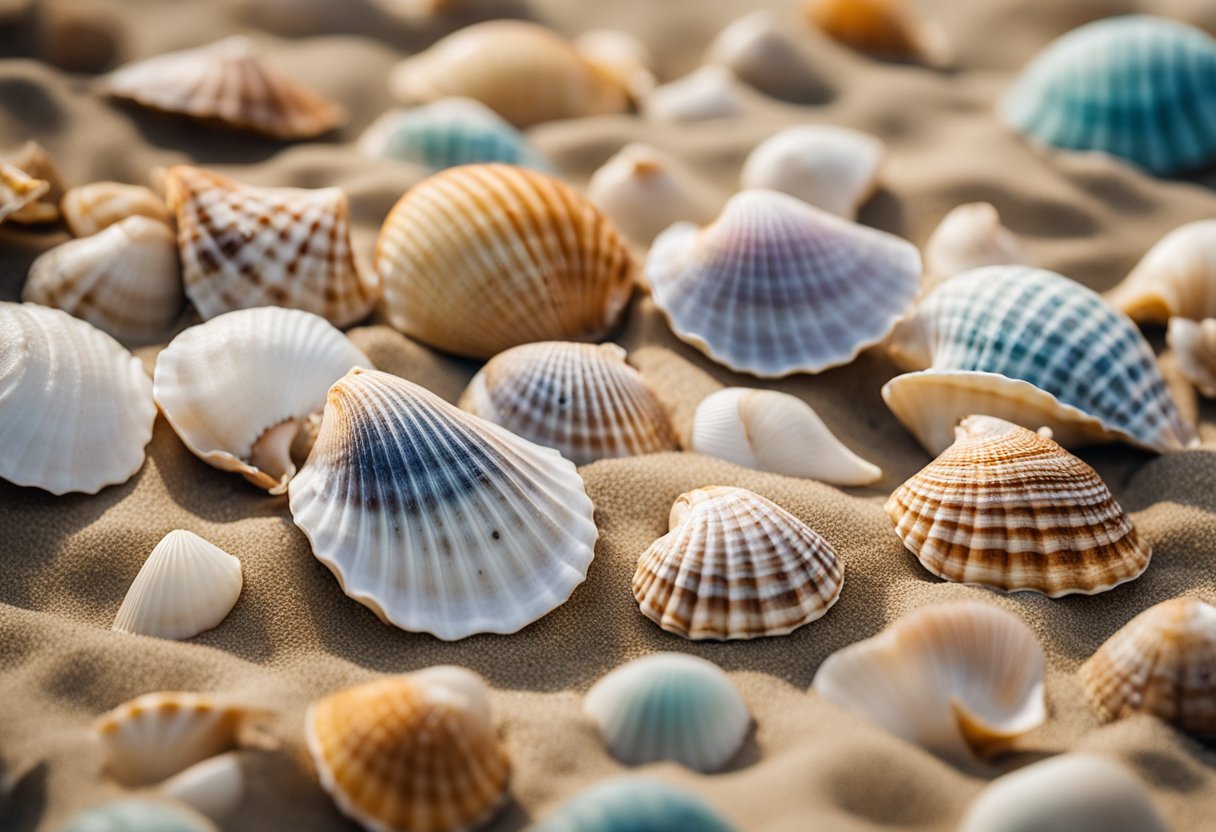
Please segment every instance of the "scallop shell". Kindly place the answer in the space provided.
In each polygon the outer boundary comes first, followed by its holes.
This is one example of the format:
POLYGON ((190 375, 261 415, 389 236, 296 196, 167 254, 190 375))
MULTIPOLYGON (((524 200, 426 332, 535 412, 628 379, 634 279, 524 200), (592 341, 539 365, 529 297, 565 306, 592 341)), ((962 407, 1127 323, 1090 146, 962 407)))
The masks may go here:
POLYGON ((283 494, 297 467, 291 456, 293 442, 301 432, 311 428, 311 419, 323 409, 329 387, 355 366, 371 367, 371 361, 340 332, 319 316, 297 310, 264 307, 228 313, 183 331, 158 355, 154 376, 154 396, 172 427, 192 453, 218 469, 241 473, 248 481, 275 494, 283 494))
POLYGON ((804 7, 811 22, 834 40, 859 51, 883 58, 917 60, 933 65, 942 65, 948 62, 948 49, 940 31, 934 26, 922 24, 911 16, 904 0, 809 0, 804 7))
POLYGON ((610 752, 626 765, 641 765, 662 760, 673 760, 704 774, 721 769, 739 752, 750 729, 751 718, 743 698, 728 677, 716 664, 682 653, 656 653, 630 662, 606 674, 585 695, 583 712, 596 723, 610 752))
POLYGON ((696 830, 700 832, 733 832, 734 828, 724 817, 694 794, 659 781, 636 777, 623 777, 600 782, 582 791, 534 827, 532 832, 621 832, 625 830, 643 830, 673 832, 680 830, 696 830))
POLYGON ((660 402, 639 373, 625 362, 626 351, 614 344, 593 345, 567 342, 541 342, 515 347, 494 357, 474 376, 459 404, 463 409, 499 425, 532 442, 554 448, 578 466, 598 460, 678 449, 674 431, 660 402))
POLYGON ((1167 341, 1183 374, 1205 397, 1216 398, 1216 319, 1210 318, 1198 321, 1175 317, 1170 319, 1167 331, 1167 341))
POLYGON ((309 538, 314 554, 334 572, 346 593, 395 626, 452 640, 481 632, 513 633, 561 605, 585 578, 597 535, 592 505, 572 463, 497 426, 458 410, 423 388, 382 372, 354 370, 331 388, 318 438, 306 465, 289 484, 290 507, 295 522, 309 538))
POLYGON ((1036 429, 1045 425, 1066 448, 1094 442, 1123 441, 1156 452, 1179 450, 1195 442, 1194 428, 1183 419, 1169 394, 1151 348, 1135 326, 1090 289, 1055 273, 1030 267, 996 266, 972 270, 939 285, 901 322, 890 342, 893 356, 908 369, 930 368, 928 372, 899 375, 882 388, 885 402, 931 454, 940 453, 953 439, 953 428, 962 417, 980 412, 1036 429))
POLYGON ((140 361, 105 333, 63 312, 31 304, 0 303, 0 400, 6 405, 0 409, 0 477, 20 486, 38 487, 57 495, 72 492, 95 493, 106 486, 125 482, 142 467, 156 413, 150 382, 140 361))
POLYGON ((794 396, 776 391, 745 388, 724 388, 705 398, 694 413, 690 450, 749 468, 845 486, 867 485, 883 477, 881 469, 856 455, 837 439, 810 406, 794 396))
POLYGON ((311 706, 305 721, 307 743, 323 785, 341 812, 371 831, 436 832, 472 828, 489 819, 506 800, 510 763, 484 707, 485 696, 480 681, 467 672, 470 682, 456 686, 418 674, 390 677, 334 693, 311 706), (469 696, 474 685, 478 696, 469 696))
POLYGON ((1173 724, 1184 731, 1205 738, 1216 737, 1216 608, 1194 597, 1182 597, 1158 604, 1141 613, 1110 637, 1081 668, 1080 678, 1089 701, 1105 720, 1120 719, 1136 713, 1147 713, 1173 724))
POLYGON ((185 290, 204 320, 237 309, 261 306, 284 306, 316 313, 338 326, 347 326, 367 316, 379 298, 379 281, 370 270, 359 268, 350 243, 349 206, 345 193, 337 187, 315 189, 249 187, 195 167, 176 165, 166 174, 167 203, 176 216, 185 290))
POLYGON ((50 185, 48 181, 32 178, 14 165, 0 161, 0 223, 12 218, 33 204, 49 191, 50 185))
POLYGON ((167 800, 139 797, 119 799, 76 813, 59 832, 219 832, 218 827, 189 807, 167 800))
POLYGON ((584 59, 604 71, 626 90, 632 99, 639 100, 653 90, 656 85, 656 80, 652 69, 654 62, 650 51, 638 37, 628 32, 613 30, 592 30, 579 35, 574 41, 574 47, 584 59))
POLYGON ((642 100, 642 113, 649 120, 664 123, 682 123, 735 118, 743 114, 745 108, 742 84, 730 69, 719 65, 706 65, 681 78, 658 87, 642 100))
POLYGON ((733 196, 715 222, 701 230, 691 223, 677 223, 658 237, 650 250, 645 268, 655 303, 667 317, 676 335, 732 370, 772 379, 798 372, 814 373, 852 361, 863 349, 883 340, 915 297, 920 274, 920 258, 915 246, 890 234, 848 222, 781 193, 753 189, 733 196))
POLYGON ((957 602, 923 608, 907 615, 875 637, 855 643, 832 654, 819 667, 811 690, 844 709, 860 712, 891 733, 946 758, 962 760, 996 753, 1045 721, 1044 682, 1044 652, 1032 632, 1017 616, 995 607, 972 602, 957 602))
POLYGON ((720 65, 730 70, 739 80, 772 97, 800 103, 819 103, 831 94, 804 56, 803 48, 788 26, 771 10, 765 9, 746 14, 725 27, 714 39, 707 51, 705 63, 720 65))
POLYGON ((47 190, 39 197, 8 217, 10 221, 28 224, 42 224, 58 222, 60 215, 58 204, 64 193, 63 181, 53 160, 46 149, 34 141, 27 141, 11 159, 12 164, 30 177, 47 183, 47 190))
POLYGON ((922 282, 922 291, 928 291, 947 279, 975 268, 999 265, 1029 265, 1018 236, 1002 224, 996 208, 988 202, 978 202, 959 205, 948 213, 930 236, 924 248, 925 278, 922 282))
POLYGON ((168 209, 163 200, 147 187, 104 181, 69 189, 60 203, 63 216, 74 237, 89 236, 132 216, 142 216, 169 224, 171 220, 168 209))
POLYGON ((286 140, 307 139, 329 132, 346 121, 347 115, 340 106, 270 67, 256 55, 253 45, 247 38, 235 36, 201 47, 163 54, 122 67, 103 78, 103 89, 111 96, 132 101, 151 109, 221 122, 228 126, 286 140))
POLYGON ((209 818, 217 821, 226 819, 235 812, 245 791, 245 776, 240 758, 236 752, 230 752, 206 759, 189 767, 160 784, 157 789, 158 793, 188 806, 209 818))
POLYGON ((848 219, 854 219, 861 205, 873 195, 878 186, 879 171, 886 153, 884 143, 871 135, 847 128, 828 125, 801 125, 780 131, 757 146, 746 159, 741 173, 741 186, 746 189, 760 188, 783 192, 821 209, 848 219))
POLYGON ((632 293, 633 262, 627 246, 611 223, 583 197, 554 177, 520 168, 497 164, 461 166, 436 174, 408 191, 391 211, 380 230, 375 265, 384 282, 386 311, 392 324, 406 334, 445 351, 485 359, 521 343, 546 340, 599 340, 615 325, 632 293), (452 220, 461 216, 479 217, 477 224, 452 220))
POLYGON ((1114 288, 1108 295, 1111 304, 1138 322, 1164 324, 1174 315, 1196 320, 1216 316, 1216 220, 1202 220, 1186 224, 1170 232, 1154 245, 1123 282, 1114 288))
POLYGON ((119 340, 131 343, 146 343, 164 335, 173 328, 185 307, 185 298, 179 270, 175 236, 167 224, 140 216, 131 216, 93 236, 71 240, 47 251, 32 262, 22 294, 23 300, 58 308, 90 323, 119 340))
POLYGON ((947 580, 983 585, 1010 592, 1030 590, 1054 598, 1073 593, 1093 595, 1140 577, 1149 564, 1152 548, 1138 537, 1131 520, 1093 469, 1048 438, 1005 421, 987 416, 970 416, 956 428, 956 441, 939 457, 898 488, 886 503, 886 510, 898 536, 928 571, 947 580))

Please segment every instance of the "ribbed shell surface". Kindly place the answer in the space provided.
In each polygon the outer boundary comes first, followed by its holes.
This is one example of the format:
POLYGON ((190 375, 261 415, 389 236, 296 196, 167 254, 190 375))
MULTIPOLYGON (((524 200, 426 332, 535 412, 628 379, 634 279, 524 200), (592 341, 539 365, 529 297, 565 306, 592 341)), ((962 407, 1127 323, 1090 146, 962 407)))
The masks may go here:
POLYGON ((637 777, 622 777, 598 783, 582 791, 534 827, 532 832, 637 832, 644 830, 695 830, 699 832, 732 832, 734 827, 698 796, 661 781, 637 777))
POLYGON ((138 215, 161 221, 167 225, 171 220, 168 208, 160 197, 148 188, 120 183, 102 181, 67 190, 61 202, 63 218, 74 236, 83 237, 95 234, 110 226, 130 217, 138 215))
POLYGON ((1149 250, 1124 281, 1110 291, 1108 296, 1111 304, 1137 322, 1165 324, 1172 315, 1196 320, 1216 316, 1216 219, 1187 223, 1169 232, 1149 250))
POLYGON ((46 193, 50 187, 50 182, 33 178, 16 166, 0 161, 0 222, 17 213, 46 193))

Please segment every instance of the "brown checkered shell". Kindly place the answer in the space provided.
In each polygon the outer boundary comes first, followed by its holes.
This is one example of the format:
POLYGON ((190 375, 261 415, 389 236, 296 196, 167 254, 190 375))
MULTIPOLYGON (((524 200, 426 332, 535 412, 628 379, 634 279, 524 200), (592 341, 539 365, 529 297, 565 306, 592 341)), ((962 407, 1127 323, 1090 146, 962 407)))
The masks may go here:
POLYGON ((745 639, 786 634, 823 616, 839 597, 843 586, 843 565, 831 545, 800 520, 764 497, 740 488, 713 486, 682 494, 672 507, 669 533, 655 541, 640 557, 631 587, 643 614, 666 630, 691 639, 745 639))
POLYGON ((521 343, 550 340, 597 340, 608 334, 628 302, 633 286, 633 263, 626 244, 613 225, 586 199, 562 182, 542 173, 501 164, 476 164, 444 170, 410 189, 396 204, 382 226, 374 262, 384 282, 386 309, 391 323, 405 334, 451 353, 485 359, 521 343))
POLYGON ((95 234, 112 225, 129 217, 137 215, 159 220, 167 224, 171 222, 169 211, 163 200, 154 192, 145 187, 114 182, 102 181, 70 189, 64 196, 60 204, 63 216, 74 237, 83 237, 95 234))
POLYGON ((22 211, 41 197, 50 189, 50 183, 44 180, 33 178, 14 165, 0 161, 0 222, 22 211))
POLYGON ((1183 597, 1160 603, 1141 613, 1110 637, 1081 668, 1080 677, 1089 701, 1104 719, 1113 720, 1139 713, 1147 713, 1172 723, 1184 731, 1203 737, 1216 737, 1216 608, 1194 597, 1183 597))
POLYGON ((1131 521, 1094 470, 1048 438, 994 417, 970 416, 957 427, 955 444, 892 493, 885 508, 899 538, 930 572, 947 580, 983 585, 1007 591, 1035 591, 1054 598, 1073 593, 1096 594, 1137 578, 1148 566, 1152 547, 1139 539, 1131 521))

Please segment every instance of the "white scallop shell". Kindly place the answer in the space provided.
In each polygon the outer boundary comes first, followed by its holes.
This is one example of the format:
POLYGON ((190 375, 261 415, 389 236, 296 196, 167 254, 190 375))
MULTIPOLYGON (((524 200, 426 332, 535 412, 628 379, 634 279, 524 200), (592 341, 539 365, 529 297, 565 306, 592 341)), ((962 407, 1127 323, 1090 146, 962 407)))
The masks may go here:
POLYGON ((1210 318, 1199 321, 1173 316, 1168 322, 1167 341, 1183 374, 1205 397, 1216 398, 1216 319, 1210 318))
POLYGON ((799 30, 784 24, 772 10, 764 9, 749 13, 727 25, 714 39, 706 53, 706 63, 720 65, 732 71, 737 78, 758 90, 775 98, 808 103, 822 100, 827 90, 815 71, 808 63, 796 34, 799 30))
POLYGON ((147 217, 168 224, 171 220, 168 208, 157 194, 145 187, 114 182, 102 181, 70 189, 65 194, 61 202, 61 208, 64 219, 74 236, 83 237, 95 234, 109 226, 136 215, 147 217))
POLYGON ((1108 293, 1108 298, 1115 307, 1139 322, 1165 324, 1171 315, 1199 320, 1216 316, 1216 220, 1208 219, 1186 224, 1170 232, 1154 245, 1123 281, 1108 293))
POLYGON ((780 131, 756 146, 746 159, 741 174, 741 187, 745 189, 768 189, 783 192, 838 216, 854 220, 860 207, 877 189, 879 172, 886 153, 884 144, 874 136, 848 128, 829 125, 801 125, 780 131))
POLYGON ((190 807, 213 820, 220 821, 231 815, 240 803, 245 790, 245 776, 239 755, 233 751, 200 761, 158 785, 158 792, 190 807))
POLYGON ((733 118, 742 114, 744 110, 744 96, 741 83, 728 68, 717 65, 706 65, 681 78, 658 87, 641 101, 641 111, 648 120, 666 123, 692 122, 733 118))
POLYGON ((929 238, 924 248, 925 278, 922 284, 922 291, 927 291, 946 279, 975 268, 992 265, 1024 265, 1030 263, 1017 236, 1002 224, 996 208, 987 201, 958 205, 946 215, 929 238))
POLYGON ((635 100, 639 100, 654 89, 656 81, 652 68, 654 63, 651 52, 636 35, 625 31, 598 29, 585 32, 574 39, 574 47, 584 59, 598 66, 617 79, 635 100))

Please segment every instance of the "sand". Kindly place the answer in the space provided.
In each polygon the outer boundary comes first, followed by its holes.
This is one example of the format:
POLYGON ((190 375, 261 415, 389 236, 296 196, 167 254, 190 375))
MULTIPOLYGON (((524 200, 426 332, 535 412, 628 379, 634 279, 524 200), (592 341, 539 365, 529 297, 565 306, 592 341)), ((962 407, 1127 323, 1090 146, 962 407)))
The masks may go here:
MULTIPOLYGON (((746 470, 686 453, 600 462, 582 469, 601 535, 587 580, 564 606, 520 633, 447 642, 390 628, 344 594, 290 521, 285 499, 270 497, 192 457, 161 418, 140 474, 95 496, 54 496, 0 482, 0 760, 17 789, 0 808, 3 829, 54 829, 82 808, 123 793, 105 774, 86 727, 98 714, 136 695, 163 689, 210 691, 277 710, 267 746, 244 754, 253 777, 230 830, 346 828, 301 754, 303 712, 310 701, 343 686, 438 663, 462 664, 485 676, 514 769, 510 803, 491 828, 519 829, 598 779, 628 772, 608 755, 580 711, 581 694, 613 665, 651 652, 676 649, 715 661, 732 674, 756 720, 746 748, 724 773, 701 777, 670 763, 641 770, 702 795, 745 830, 950 830, 990 778, 1048 755, 1084 748, 1129 765, 1175 830, 1208 829, 1216 812, 1216 753, 1150 717, 1102 725, 1082 701, 1076 668, 1103 640, 1143 608, 1187 592, 1216 601, 1216 409, 1201 406, 1201 449, 1159 458, 1120 447, 1084 451, 1156 550, 1142 578, 1101 596, 1051 600, 942 583, 925 572, 894 536, 882 510, 884 496, 929 459, 881 403, 879 386, 897 370, 876 348, 843 369, 767 384, 808 400, 844 442, 886 470, 876 486, 849 490, 746 470), (956 768, 805 691, 828 653, 875 633, 911 609, 961 598, 1012 610, 1032 626, 1048 653, 1049 721, 996 763, 956 768), (713 483, 745 486, 779 502, 826 537, 848 565, 844 596, 827 617, 786 637, 749 643, 696 644, 665 633, 638 614, 628 583, 638 554, 664 530, 671 500, 688 489, 713 483), (222 625, 183 644, 109 632, 127 587, 155 542, 173 528, 189 528, 242 558, 244 594, 222 625)), ((991 200, 1037 262, 1103 290, 1117 282, 1156 239, 1183 222, 1216 215, 1215 174, 1186 181, 1157 180, 1109 159, 1034 150, 993 119, 992 103, 1022 64, 1054 36, 1089 19, 1138 8, 1121 0, 990 0, 980 3, 923 0, 922 13, 941 23, 957 54, 957 69, 943 72, 864 59, 805 30, 806 60, 830 95, 814 107, 750 96, 745 119, 692 126, 657 126, 628 115, 541 125, 530 133, 576 186, 624 143, 644 140, 679 155, 725 199, 750 148, 782 126, 805 122, 837 123, 872 131, 890 145, 882 188, 860 219, 922 244, 940 218, 959 202, 991 200)), ((337 141, 291 146, 253 140, 106 103, 86 83, 36 60, 40 50, 23 23, 1 30, 0 88, 0 153, 34 137, 50 149, 70 185, 111 178, 142 183, 153 165, 189 159, 255 184, 342 187, 351 195, 360 250, 369 254, 380 219, 420 170, 361 159, 348 144, 390 102, 384 87, 388 67, 455 24, 419 30, 379 19, 359 3, 323 36, 286 40, 245 25, 208 0, 96 3, 123 24, 125 58, 200 43, 233 31, 247 30, 278 65, 347 105, 353 120, 337 141)), ((747 0, 581 3, 544 0, 532 6, 535 16, 570 34, 605 25, 637 32, 659 56, 659 75, 669 80, 691 69, 716 31, 752 6, 747 0)), ((758 383, 714 365, 674 337, 648 300, 639 296, 616 339, 659 392, 684 438, 698 400, 720 386, 758 383)), ((477 365, 430 351, 375 323, 350 332, 379 367, 415 380, 454 402, 477 365)), ((66 235, 17 229, 0 225, 0 299, 17 299, 29 260, 66 235)), ((1215 23, 1207 0, 1145 1, 1139 7, 1215 23)), ((1196 413, 1194 397, 1179 387, 1185 409, 1196 413)), ((150 371, 157 347, 138 350, 150 371)))

